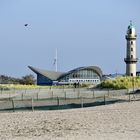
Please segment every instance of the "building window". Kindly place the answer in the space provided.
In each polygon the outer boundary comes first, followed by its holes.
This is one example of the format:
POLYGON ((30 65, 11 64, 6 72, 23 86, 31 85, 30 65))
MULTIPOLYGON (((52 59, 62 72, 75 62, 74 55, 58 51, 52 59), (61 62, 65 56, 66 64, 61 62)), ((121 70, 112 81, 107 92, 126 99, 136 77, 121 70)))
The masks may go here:
POLYGON ((131 73, 131 76, 133 76, 133 73, 131 73))
POLYGON ((133 58, 133 55, 131 55, 131 58, 133 58))
POLYGON ((133 48, 131 48, 131 51, 133 51, 133 48))

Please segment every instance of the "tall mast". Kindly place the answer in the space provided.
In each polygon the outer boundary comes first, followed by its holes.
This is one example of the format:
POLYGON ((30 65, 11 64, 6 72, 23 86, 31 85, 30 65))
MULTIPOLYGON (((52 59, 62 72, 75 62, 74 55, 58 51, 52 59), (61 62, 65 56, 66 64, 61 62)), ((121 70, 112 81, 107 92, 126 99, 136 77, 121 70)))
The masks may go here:
POLYGON ((58 58, 57 53, 57 48, 56 48, 55 61, 56 61, 55 66, 56 73, 58 70, 58 61, 57 63, 58 59, 57 56, 58 58))

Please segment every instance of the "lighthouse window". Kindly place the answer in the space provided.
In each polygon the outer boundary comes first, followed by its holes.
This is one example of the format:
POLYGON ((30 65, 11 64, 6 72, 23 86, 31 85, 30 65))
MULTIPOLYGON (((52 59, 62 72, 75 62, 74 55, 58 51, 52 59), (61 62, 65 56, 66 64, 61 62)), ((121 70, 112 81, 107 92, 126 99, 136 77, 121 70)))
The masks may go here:
POLYGON ((132 29, 131 30, 130 28, 129 33, 132 34, 132 29))
POLYGON ((131 55, 131 58, 133 58, 133 55, 131 55))
POLYGON ((131 41, 131 45, 133 45, 133 41, 131 41))
POLYGON ((133 51, 133 48, 131 48, 131 51, 133 51))

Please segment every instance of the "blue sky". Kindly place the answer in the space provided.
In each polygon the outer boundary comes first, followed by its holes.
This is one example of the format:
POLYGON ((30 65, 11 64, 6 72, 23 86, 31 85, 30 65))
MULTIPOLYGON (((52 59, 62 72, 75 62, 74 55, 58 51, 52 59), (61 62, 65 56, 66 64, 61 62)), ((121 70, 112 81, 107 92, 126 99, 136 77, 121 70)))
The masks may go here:
MULTIPOLYGON (((26 66, 30 65, 39 68, 50 70, 55 70, 53 63, 56 47, 58 50, 58 71, 68 71, 74 68, 82 66, 88 66, 95 65, 100 67, 104 74, 115 73, 125 73, 125 66, 124 59, 126 52, 126 45, 125 34, 130 20, 132 20, 135 26, 138 37, 137 40, 137 56, 140 57, 140 18, 139 14, 140 12, 139 7, 140 3, 139 0, 68 0, 0 0, 0 74, 3 74, 11 76, 20 77, 30 73, 33 74, 31 70, 26 66), (25 23, 29 23, 27 27, 24 26, 25 23)), ((137 64, 137 70, 140 70, 140 61, 137 64)))

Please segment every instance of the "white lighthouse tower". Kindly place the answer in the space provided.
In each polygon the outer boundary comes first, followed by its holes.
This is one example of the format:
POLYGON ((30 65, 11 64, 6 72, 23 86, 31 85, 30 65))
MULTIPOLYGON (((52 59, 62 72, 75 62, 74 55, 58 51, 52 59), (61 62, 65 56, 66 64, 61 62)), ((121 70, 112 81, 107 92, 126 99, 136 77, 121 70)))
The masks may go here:
POLYGON ((126 37, 127 44, 126 53, 126 58, 124 58, 124 60, 126 64, 126 75, 129 76, 136 76, 136 65, 138 58, 136 56, 136 39, 137 35, 136 34, 134 24, 133 26, 132 21, 130 21, 130 25, 128 26, 127 33, 125 37, 126 37))

